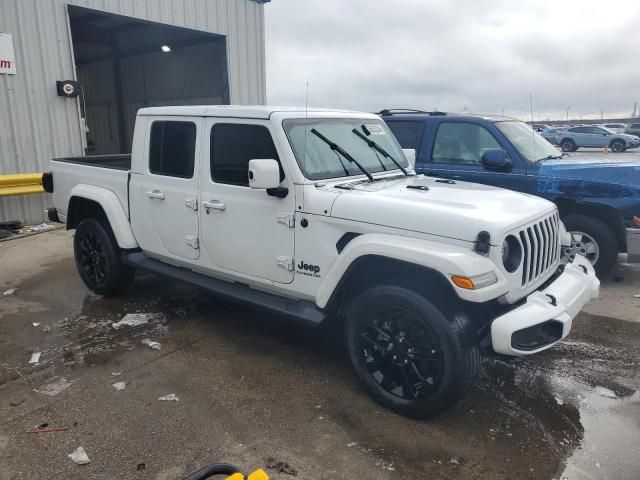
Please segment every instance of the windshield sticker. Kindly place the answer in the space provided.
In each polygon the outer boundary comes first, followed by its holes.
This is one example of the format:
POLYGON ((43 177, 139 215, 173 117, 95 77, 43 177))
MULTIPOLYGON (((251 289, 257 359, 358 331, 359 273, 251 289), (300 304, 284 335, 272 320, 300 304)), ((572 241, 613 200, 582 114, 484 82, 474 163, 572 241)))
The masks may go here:
POLYGON ((365 124, 365 126, 369 132, 373 135, 386 135, 386 133, 382 125, 378 124, 365 124))

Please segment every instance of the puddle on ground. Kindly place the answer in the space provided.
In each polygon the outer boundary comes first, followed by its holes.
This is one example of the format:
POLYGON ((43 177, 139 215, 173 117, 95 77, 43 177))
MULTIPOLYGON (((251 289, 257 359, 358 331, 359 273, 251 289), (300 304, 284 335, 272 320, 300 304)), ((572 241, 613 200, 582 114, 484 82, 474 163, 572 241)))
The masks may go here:
MULTIPOLYGON (((14 358, 12 363, 4 359, 0 369, 4 371, 4 375, 0 375, 0 382, 21 379, 26 381, 35 388, 71 375, 73 370, 84 365, 93 365, 107 362, 118 353, 136 348, 150 348, 141 344, 142 340, 147 339, 158 341, 167 336, 169 327, 169 319, 181 319, 203 302, 196 299, 196 292, 183 285, 164 284, 160 293, 155 276, 142 276, 136 283, 135 297, 133 292, 127 297, 115 299, 107 298, 88 292, 80 306, 62 314, 55 312, 39 314, 41 318, 36 327, 22 319, 30 313, 9 314, 5 321, 19 319, 19 325, 25 325, 28 341, 33 342, 30 351, 41 352, 39 363, 32 365, 27 363, 28 359, 21 363, 14 358), (137 326, 124 326, 116 329, 111 325, 130 313, 145 313, 149 323, 137 326)), ((28 358, 29 351, 21 356, 28 358)))

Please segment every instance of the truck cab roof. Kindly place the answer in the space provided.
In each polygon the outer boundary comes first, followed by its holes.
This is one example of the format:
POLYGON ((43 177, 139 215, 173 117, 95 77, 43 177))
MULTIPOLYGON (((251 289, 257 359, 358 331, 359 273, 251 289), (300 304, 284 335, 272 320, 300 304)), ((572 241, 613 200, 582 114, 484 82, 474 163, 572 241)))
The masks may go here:
POLYGON ((287 113, 299 115, 302 114, 325 114, 329 113, 350 114, 357 114, 360 118, 364 115, 360 112, 345 110, 328 109, 316 108, 306 109, 302 107, 286 107, 254 105, 198 105, 194 106, 173 106, 151 107, 143 108, 138 111, 138 115, 145 116, 188 116, 211 117, 249 118, 258 119, 269 119, 273 113, 287 113))

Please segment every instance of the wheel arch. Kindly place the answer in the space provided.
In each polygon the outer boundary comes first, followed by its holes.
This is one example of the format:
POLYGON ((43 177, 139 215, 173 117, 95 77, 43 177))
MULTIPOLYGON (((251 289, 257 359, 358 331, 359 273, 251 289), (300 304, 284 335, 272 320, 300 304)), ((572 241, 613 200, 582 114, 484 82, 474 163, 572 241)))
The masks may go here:
POLYGON ((133 233, 129 220, 116 195, 112 191, 97 187, 86 185, 78 185, 71 190, 66 222, 66 229, 75 229, 84 218, 96 218, 107 222, 113 233, 120 248, 127 249, 138 248, 138 244, 133 233))
POLYGON ((624 138, 620 137, 613 137, 609 143, 609 147, 611 147, 615 141, 616 143, 617 141, 622 142, 626 149, 627 143, 627 142, 624 138))
POLYGON ((382 283, 393 283, 400 284, 413 290, 419 290, 421 285, 428 285, 457 299, 456 293, 444 274, 432 268, 397 259, 375 254, 367 254, 359 257, 350 264, 329 297, 326 307, 329 311, 339 311, 347 299, 367 288, 382 283))
POLYGON ((559 210, 561 218, 573 214, 577 214, 595 218, 606 224, 613 232, 618 242, 619 251, 623 251, 626 247, 626 230, 622 218, 617 209, 613 207, 599 203, 583 202, 579 202, 573 199, 565 198, 560 198, 555 200, 559 210))

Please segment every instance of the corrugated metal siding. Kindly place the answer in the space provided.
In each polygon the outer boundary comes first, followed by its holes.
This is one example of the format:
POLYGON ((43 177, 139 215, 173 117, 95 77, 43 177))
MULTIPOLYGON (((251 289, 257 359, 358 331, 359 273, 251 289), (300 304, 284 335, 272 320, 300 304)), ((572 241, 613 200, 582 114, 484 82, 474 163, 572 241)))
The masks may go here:
MULTIPOLYGON (((0 4, 0 31, 13 35, 18 75, 0 75, 0 174, 45 171, 51 157, 82 155, 81 129, 77 101, 56 97, 55 81, 75 78, 67 16, 66 3, 172 25, 226 35, 230 99, 233 104, 264 104, 266 98, 264 42, 264 19, 263 6, 248 0, 1 0, 0 4)), ((30 222, 40 222, 43 218, 42 210, 52 204, 49 195, 27 197, 0 198, 0 219, 20 219, 30 222)), ((104 113, 104 122, 92 128, 106 129, 103 135, 109 135, 109 113, 104 113)), ((137 107, 133 101, 128 106, 129 111, 137 107)))

